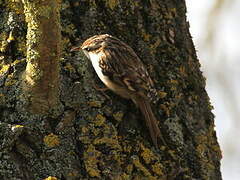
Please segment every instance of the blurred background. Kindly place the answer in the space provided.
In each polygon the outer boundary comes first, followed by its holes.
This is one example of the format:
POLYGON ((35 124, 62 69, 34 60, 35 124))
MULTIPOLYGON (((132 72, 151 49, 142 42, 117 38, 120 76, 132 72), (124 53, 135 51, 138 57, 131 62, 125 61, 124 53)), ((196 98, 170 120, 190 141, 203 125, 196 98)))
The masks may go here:
POLYGON ((240 110, 240 61, 238 60, 240 57, 240 0, 203 0, 199 1, 193 0, 186 0, 187 8, 187 17, 190 24, 190 29, 197 52, 198 57, 202 66, 201 68, 207 80, 207 89, 211 102, 214 107, 213 113, 215 114, 215 122, 218 140, 222 151, 223 158, 221 162, 221 166, 222 176, 224 180, 240 180, 240 110))

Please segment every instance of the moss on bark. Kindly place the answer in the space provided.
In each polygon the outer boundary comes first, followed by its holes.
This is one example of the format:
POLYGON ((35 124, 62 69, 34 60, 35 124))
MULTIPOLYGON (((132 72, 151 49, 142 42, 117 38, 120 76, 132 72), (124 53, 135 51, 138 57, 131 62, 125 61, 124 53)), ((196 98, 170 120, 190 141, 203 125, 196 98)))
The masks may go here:
POLYGON ((24 8, 25 19, 28 25, 27 34, 27 62, 26 71, 24 75, 24 80, 23 87, 25 91, 25 95, 29 104, 26 109, 29 110, 33 113, 46 114, 51 113, 59 104, 59 63, 61 46, 60 25, 59 5, 56 0, 44 1, 40 0, 33 1, 23 0, 24 8))
POLYGON ((54 9, 44 8, 50 1, 25 1, 25 12, 21 11, 21 5, 13 6, 11 1, 1 2, 2 15, 0 21, 6 24, 17 14, 23 15, 28 13, 28 39, 25 44, 26 31, 26 25, 23 18, 14 18, 8 26, 0 25, 1 32, 6 35, 0 35, 2 43, 2 54, 4 61, 0 66, 0 105, 1 109, 0 124, 0 179, 70 179, 179 179, 221 179, 220 166, 221 154, 214 129, 214 117, 211 111, 211 106, 205 88, 205 80, 199 68, 199 64, 189 31, 185 15, 186 7, 184 2, 153 0, 127 1, 111 0, 69 1, 65 0, 61 4, 62 39, 63 51, 60 61, 60 96, 56 90, 45 97, 47 104, 43 103, 43 107, 36 106, 36 112, 50 112, 46 109, 51 104, 48 100, 52 95, 55 103, 59 99, 63 106, 54 117, 47 113, 41 115, 25 112, 26 103, 22 98, 26 91, 22 92, 22 74, 26 68, 31 82, 47 86, 29 87, 30 92, 37 92, 38 96, 35 102, 41 99, 43 91, 51 91, 51 84, 58 86, 57 75, 52 77, 50 73, 58 73, 57 60, 59 56, 59 39, 51 41, 55 32, 52 27, 59 26, 59 22, 50 15, 54 9), (84 40, 90 36, 103 33, 108 33, 116 36, 129 44, 136 52, 145 64, 159 92, 160 99, 154 107, 155 112, 168 147, 161 145, 158 150, 152 144, 147 130, 143 122, 141 114, 131 102, 123 99, 111 92, 106 92, 111 101, 104 95, 93 88, 92 83, 101 84, 87 60, 82 53, 74 55, 69 52, 70 47, 84 40), (5 46, 12 30, 14 30, 12 44, 5 46), (53 67, 53 72, 48 71, 44 74, 44 66, 53 67), (24 53, 24 44, 28 47, 27 56, 27 64, 24 53), (32 5, 36 6, 36 12, 31 9, 32 5), (57 52, 51 54, 50 47, 57 52), (50 79, 44 80, 45 74, 50 79), (52 22, 52 26, 45 25, 52 22), (41 61, 49 58, 49 61, 41 61), (17 34, 14 29, 18 30, 17 34))

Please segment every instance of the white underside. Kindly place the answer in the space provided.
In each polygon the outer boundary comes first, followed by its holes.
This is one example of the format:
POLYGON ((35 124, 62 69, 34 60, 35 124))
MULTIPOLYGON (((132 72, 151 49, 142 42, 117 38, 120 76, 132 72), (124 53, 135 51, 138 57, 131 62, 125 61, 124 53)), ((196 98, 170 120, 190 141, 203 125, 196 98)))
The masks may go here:
POLYGON ((93 53, 89 53, 89 57, 91 60, 93 66, 98 76, 101 80, 108 88, 112 89, 111 84, 112 84, 109 78, 102 73, 102 70, 100 66, 99 65, 99 57, 98 55, 93 53))
POLYGON ((108 77, 109 76, 105 76, 102 72, 102 70, 100 66, 99 65, 99 55, 98 55, 94 53, 89 52, 85 52, 86 56, 91 60, 92 64, 93 68, 94 66, 95 72, 96 72, 98 76, 105 85, 110 89, 121 96, 128 99, 129 98, 130 98, 128 94, 126 93, 126 89, 121 87, 118 85, 112 82, 108 77))

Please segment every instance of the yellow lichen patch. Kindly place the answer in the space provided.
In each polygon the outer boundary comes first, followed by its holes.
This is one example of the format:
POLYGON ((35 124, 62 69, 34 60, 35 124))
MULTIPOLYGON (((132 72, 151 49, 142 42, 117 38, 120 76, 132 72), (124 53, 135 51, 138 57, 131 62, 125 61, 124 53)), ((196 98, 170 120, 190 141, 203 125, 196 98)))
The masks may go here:
POLYGON ((160 149, 161 151, 165 151, 166 150, 166 146, 161 146, 160 149))
POLYGON ((52 176, 48 176, 50 177, 43 179, 46 180, 57 180, 57 178, 52 176))
POLYGON ((84 161, 86 170, 91 177, 100 177, 100 170, 98 168, 97 163, 99 162, 98 158, 101 154, 101 152, 97 151, 93 145, 89 145, 88 149, 84 152, 84 161))
POLYGON ((155 159, 156 159, 156 158, 153 153, 149 148, 146 148, 142 143, 140 146, 142 151, 141 155, 144 160, 146 163, 147 164, 148 164, 155 159))
MULTIPOLYGON (((176 94, 175 97, 177 99, 181 99, 183 95, 182 93, 178 93, 180 94, 176 94)), ((173 104, 172 104, 173 106, 172 107, 176 106, 173 104)))
POLYGON ((5 65, 2 65, 0 71, 0 76, 4 74, 9 70, 10 66, 9 64, 5 65))
POLYGON ((8 0, 7 7, 8 8, 13 11, 17 14, 23 14, 23 6, 21 0, 8 0))
POLYGON ((54 147, 59 145, 60 144, 60 140, 58 136, 53 134, 53 133, 50 134, 44 137, 44 142, 46 146, 50 147, 54 147))
POLYGON ((90 107, 95 107, 100 108, 102 105, 100 101, 89 101, 88 104, 90 107))
POLYGON ((13 65, 17 65, 17 64, 22 62, 26 60, 24 59, 19 59, 21 60, 18 59, 14 60, 13 64, 12 62, 11 65, 15 66, 13 65))
POLYGON ((171 84, 176 84, 177 86, 178 82, 179 81, 175 80, 172 79, 167 82, 171 84))
POLYGON ((1 41, 0 48, 0 52, 5 52, 6 48, 8 44, 7 39, 6 41, 8 34, 5 32, 4 32, 0 34, 0 43, 1 41))
POLYGON ((151 36, 152 35, 145 33, 144 31, 141 33, 144 41, 147 42, 150 40, 151 36))
POLYGON ((180 74, 183 76, 187 76, 186 70, 185 66, 180 66, 179 69, 180 74))
POLYGON ((52 7, 41 5, 43 6, 39 6, 38 9, 38 11, 36 11, 37 15, 40 16, 47 18, 50 18, 52 12, 51 9, 52 7))
POLYGON ((164 174, 162 168, 163 170, 162 164, 161 164, 158 162, 152 165, 152 171, 158 175, 159 176, 163 176, 164 174))
POLYGON ((222 153, 221 149, 220 149, 218 144, 214 144, 210 146, 212 147, 211 148, 215 153, 218 158, 218 159, 222 159, 222 153))
POLYGON ((176 8, 171 8, 169 9, 173 16, 175 17, 177 15, 177 11, 176 8))
POLYGON ((171 150, 168 150, 168 154, 172 156, 171 157, 175 160, 177 160, 178 156, 177 156, 175 151, 171 150))
POLYGON ((158 94, 160 98, 163 98, 167 96, 167 93, 163 91, 158 91, 158 94))
POLYGON ((96 119, 95 124, 98 126, 104 125, 102 124, 104 123, 106 119, 103 115, 99 114, 97 115, 95 121, 96 119))
POLYGON ((21 36, 18 36, 17 38, 17 42, 16 46, 18 47, 16 47, 19 52, 21 52, 25 57, 27 53, 27 51, 26 41, 25 37, 21 36))
POLYGON ((206 146, 202 144, 201 144, 196 147, 198 148, 196 148, 198 153, 197 153, 200 159, 203 161, 207 162, 209 160, 207 159, 206 158, 206 153, 205 155, 206 146))
POLYGON ((128 174, 131 174, 133 170, 133 166, 134 165, 130 164, 128 166, 127 164, 126 171, 128 174))
POLYGON ((204 168, 203 171, 208 174, 215 170, 215 168, 214 164, 212 160, 209 160, 209 155, 210 157, 212 152, 208 150, 207 144, 209 147, 209 139, 212 138, 208 136, 212 134, 206 134, 204 135, 200 135, 196 137, 197 142, 198 144, 196 148, 196 152, 198 157, 202 168, 204 168))
POLYGON ((151 174, 146 167, 145 168, 143 164, 142 164, 137 156, 135 156, 132 158, 134 166, 142 172, 143 172, 144 175, 150 179, 150 178, 153 179, 155 178, 151 175, 151 174))
POLYGON ((119 1, 117 0, 106 0, 106 5, 110 7, 110 9, 114 10, 113 9, 119 4, 119 1))
POLYGON ((119 180, 129 180, 130 178, 130 176, 125 173, 123 173, 119 178, 119 180))
POLYGON ((113 114, 114 119, 118 121, 118 122, 122 121, 122 119, 124 115, 122 112, 118 112, 113 114))
POLYGON ((95 0, 89 0, 89 2, 90 6, 96 8, 97 6, 95 0))
POLYGON ((5 52, 7 48, 8 44, 8 42, 6 41, 2 41, 1 43, 0 52, 5 52))
POLYGON ((102 129, 101 128, 91 127, 91 132, 92 132, 94 136, 98 136, 102 131, 102 129))
POLYGON ((102 137, 103 138, 98 138, 94 140, 93 144, 99 145, 100 144, 105 144, 113 148, 118 148, 119 149, 122 147, 117 143, 119 142, 115 139, 114 138, 102 137))
POLYGON ((126 144, 124 143, 123 142, 122 147, 123 151, 127 153, 130 153, 132 151, 133 147, 134 146, 130 146, 127 142, 126 144))
POLYGON ((173 19, 173 14, 170 12, 165 12, 164 17, 166 19, 173 19))
POLYGON ((152 50, 151 53, 155 53, 157 47, 160 45, 161 41, 160 39, 157 39, 154 43, 150 45, 150 49, 152 50))
POLYGON ((85 135, 81 136, 80 135, 79 139, 82 143, 86 144, 90 144, 91 142, 91 141, 88 135, 84 136, 85 135))
POLYGON ((78 174, 78 172, 76 171, 72 171, 74 172, 70 172, 69 171, 68 176, 72 177, 76 177, 78 174))
POLYGON ((204 135, 198 135, 200 136, 196 136, 196 141, 199 143, 205 143, 203 144, 207 143, 208 139, 208 137, 204 135))
POLYGON ((65 28, 63 30, 64 32, 69 34, 72 35, 73 35, 76 29, 75 25, 74 24, 70 24, 68 25, 62 28, 65 28))
MULTIPOLYGON (((62 37, 62 42, 61 40, 62 46, 62 47, 64 50, 63 52, 65 56, 66 55, 69 53, 68 50, 71 46, 72 47, 71 43, 69 38, 65 37, 62 37)), ((60 61, 64 59, 62 58, 61 58, 60 61)))
POLYGON ((8 36, 8 33, 7 32, 3 32, 1 33, 0 34, 0 38, 1 42, 2 40, 6 40, 8 36))
POLYGON ((56 0, 59 5, 61 5, 62 1, 63 0, 56 0))
POLYGON ((165 104, 161 104, 160 107, 165 113, 167 116, 168 118, 170 115, 170 110, 165 104))
POLYGON ((90 130, 86 127, 82 127, 81 130, 83 134, 87 134, 89 131, 90 130))
POLYGON ((222 154, 218 144, 212 139, 214 139, 212 135, 215 133, 214 130, 214 126, 213 124, 210 128, 210 129, 207 134, 196 136, 196 141, 198 142, 197 149, 198 154, 199 158, 201 158, 202 161, 209 161, 208 159, 208 155, 207 153, 210 153, 209 150, 207 150, 207 146, 213 151, 210 152, 215 154, 214 155, 220 159, 222 158, 222 154), (207 151, 206 153, 206 149, 207 151))
POLYGON ((17 83, 17 80, 11 79, 12 78, 7 78, 5 82, 5 86, 11 86, 17 83))
POLYGON ((64 67, 65 70, 70 72, 71 73, 75 73, 76 72, 74 68, 70 63, 66 63, 66 65, 64 67))

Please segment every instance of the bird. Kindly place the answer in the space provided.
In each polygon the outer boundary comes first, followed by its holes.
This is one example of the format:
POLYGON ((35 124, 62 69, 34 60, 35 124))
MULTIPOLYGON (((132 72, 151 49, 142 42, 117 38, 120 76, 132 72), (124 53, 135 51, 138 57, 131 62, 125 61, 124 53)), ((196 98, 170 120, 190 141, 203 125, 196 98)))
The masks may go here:
POLYGON ((135 104, 141 111, 143 115, 151 137, 153 144, 158 148, 158 140, 161 139, 162 143, 166 144, 166 143, 158 126, 158 121, 155 116, 152 110, 151 104, 155 100, 157 96, 157 92, 154 86, 154 84, 148 72, 143 63, 131 47, 117 38, 111 35, 107 34, 102 34, 93 36, 84 41, 81 46, 76 47, 71 50, 74 51, 78 51, 82 50, 87 57, 91 62, 94 69, 96 73, 105 86, 114 92, 122 97, 127 99, 131 99, 135 104))

